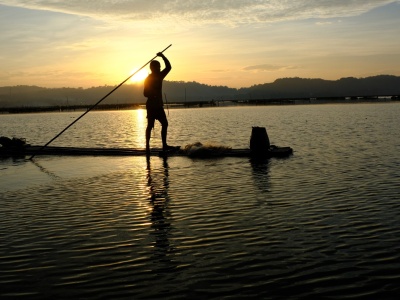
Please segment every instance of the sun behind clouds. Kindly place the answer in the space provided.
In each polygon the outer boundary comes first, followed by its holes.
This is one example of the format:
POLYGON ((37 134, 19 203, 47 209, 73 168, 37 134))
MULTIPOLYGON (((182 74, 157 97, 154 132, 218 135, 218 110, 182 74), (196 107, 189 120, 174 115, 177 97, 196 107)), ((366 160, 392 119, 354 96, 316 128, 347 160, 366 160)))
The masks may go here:
POLYGON ((136 74, 131 77, 130 81, 135 83, 139 83, 144 81, 144 80, 148 75, 149 74, 147 70, 143 69, 137 71, 139 69, 136 68, 130 73, 133 74, 136 72, 137 72, 136 74))

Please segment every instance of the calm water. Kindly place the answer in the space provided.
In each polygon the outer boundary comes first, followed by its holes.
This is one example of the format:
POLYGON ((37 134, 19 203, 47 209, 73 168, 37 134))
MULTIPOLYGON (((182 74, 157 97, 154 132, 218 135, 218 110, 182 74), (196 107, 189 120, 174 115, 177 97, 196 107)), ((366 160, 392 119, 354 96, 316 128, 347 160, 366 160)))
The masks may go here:
MULTIPOLYGON (((290 158, 255 162, 245 158, 201 159, 152 157, 149 163, 142 157, 37 157, 34 162, 17 159, 0 160, 0 299, 9 299, 272 299, 397 299, 400 291, 400 103, 379 104, 236 107, 170 110, 169 144, 183 145, 199 141, 247 149, 252 126, 266 126, 272 144, 292 147, 295 152, 290 158)), ((54 145, 83 146, 144 147, 145 115, 143 111, 91 112, 52 144, 54 145)), ((49 113, 20 115, 0 115, 0 135, 23 137, 31 144, 44 144, 75 119, 81 113, 49 113)), ((151 145, 161 146, 158 125, 151 145)))

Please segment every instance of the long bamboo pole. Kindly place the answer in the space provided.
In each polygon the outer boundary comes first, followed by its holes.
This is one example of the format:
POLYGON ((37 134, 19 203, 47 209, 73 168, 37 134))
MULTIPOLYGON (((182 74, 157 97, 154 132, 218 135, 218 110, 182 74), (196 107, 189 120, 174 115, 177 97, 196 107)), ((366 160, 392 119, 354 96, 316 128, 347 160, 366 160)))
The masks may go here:
MULTIPOLYGON (((79 117, 76 119, 59 133, 53 138, 43 146, 39 149, 37 153, 32 155, 28 160, 32 160, 35 156, 35 155, 39 153, 52 142, 65 132, 68 129, 78 121, 90 111, 105 99, 121 86, 132 77, 157 57, 159 55, 157 55, 154 57, 123 81, 106 95, 93 105, 87 110, 79 117)), ((172 44, 170 44, 170 45, 160 52, 158 53, 162 53, 165 52, 168 48, 172 46, 172 44)))

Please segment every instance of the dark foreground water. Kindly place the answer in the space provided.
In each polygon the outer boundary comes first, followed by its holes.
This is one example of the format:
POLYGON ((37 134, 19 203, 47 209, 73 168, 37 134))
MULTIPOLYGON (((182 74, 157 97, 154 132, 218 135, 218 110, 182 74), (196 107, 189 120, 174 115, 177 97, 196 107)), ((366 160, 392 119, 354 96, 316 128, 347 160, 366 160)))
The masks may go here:
MULTIPOLYGON (((152 157, 148 163, 144 157, 39 157, 33 162, 17 159, 0 161, 0 299, 333 299, 397 299, 400 292, 400 124, 400 104, 359 104, 355 105, 335 105, 170 110, 170 144, 180 144, 209 141, 238 148, 247 148, 252 126, 266 126, 272 143, 282 146, 291 146, 295 152, 291 158, 254 161, 246 158, 202 159, 152 157)), ((81 146, 143 146, 143 112, 95 112, 88 115, 54 144, 81 146)), ((25 137, 32 145, 45 142, 80 114, 0 115, 0 135, 25 137)), ((160 143, 157 133, 153 145, 160 143)))

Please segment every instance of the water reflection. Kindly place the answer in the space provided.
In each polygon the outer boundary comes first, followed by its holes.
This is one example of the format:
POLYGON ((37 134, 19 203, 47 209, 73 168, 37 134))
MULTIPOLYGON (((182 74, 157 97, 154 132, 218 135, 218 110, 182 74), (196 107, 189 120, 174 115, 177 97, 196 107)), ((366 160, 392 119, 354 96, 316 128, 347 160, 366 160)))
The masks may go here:
POLYGON ((146 116, 146 110, 142 109, 136 109, 138 110, 133 110, 132 113, 135 119, 130 130, 127 131, 130 132, 133 128, 135 132, 136 131, 134 134, 130 134, 135 140, 133 141, 133 145, 137 145, 137 147, 143 147, 144 149, 145 141, 145 131, 147 123, 146 116))
POLYGON ((31 160, 31 161, 39 170, 53 179, 60 179, 61 177, 50 171, 46 168, 41 165, 40 163, 35 160, 31 160))
POLYGON ((151 230, 150 234, 152 242, 152 246, 154 246, 154 251, 155 259, 162 262, 170 262, 170 256, 173 250, 173 247, 170 242, 171 220, 171 213, 168 206, 171 199, 168 193, 169 185, 169 168, 167 158, 163 158, 162 168, 158 169, 157 168, 151 169, 150 156, 147 160, 147 184, 149 195, 149 200, 151 207, 150 219, 151 223, 151 230))
POLYGON ((250 162, 252 167, 252 171, 253 179, 255 184, 261 192, 265 193, 270 192, 269 167, 270 160, 266 158, 259 158, 255 157, 250 159, 250 162))

